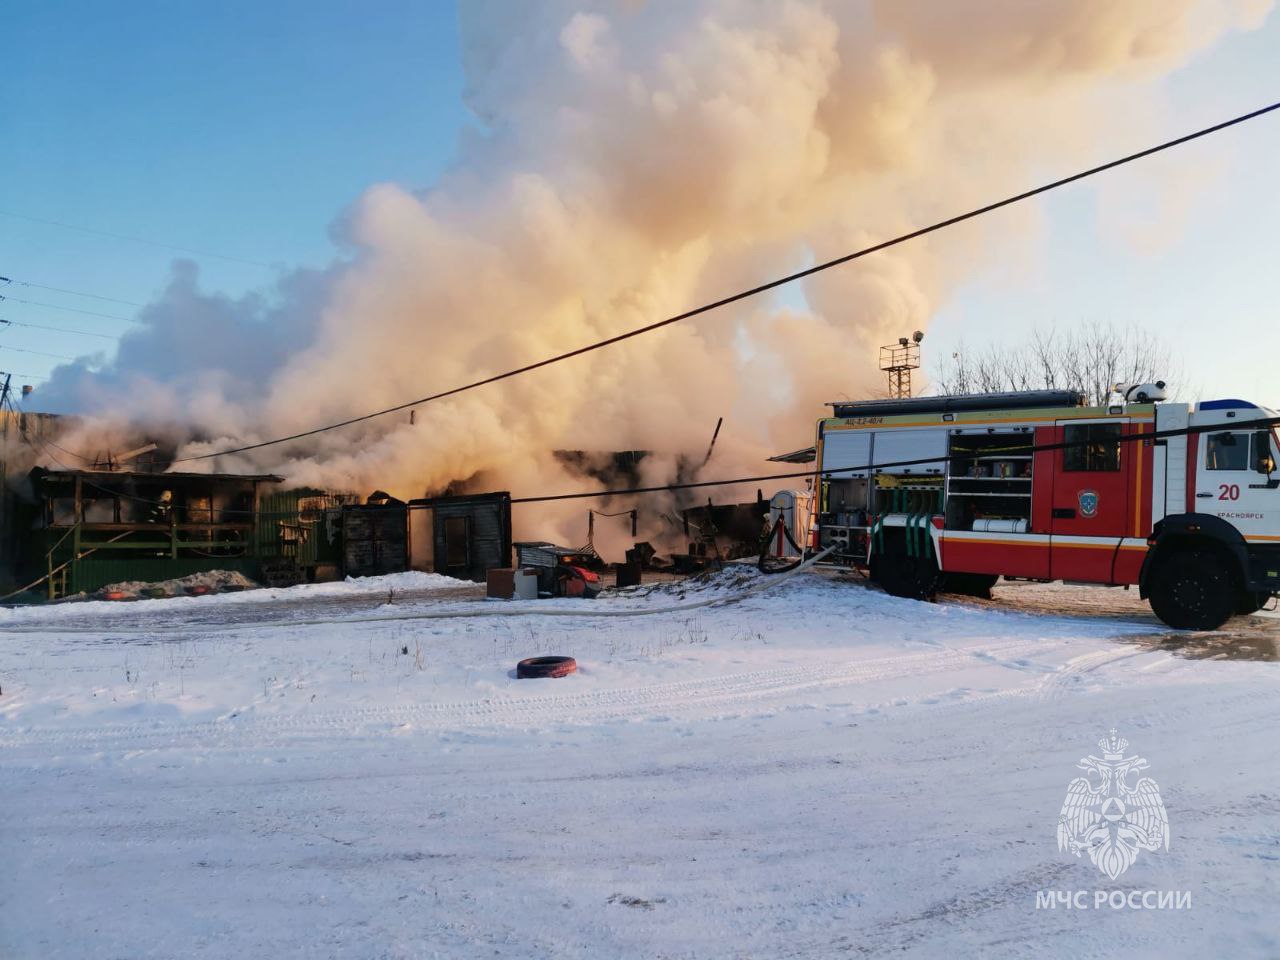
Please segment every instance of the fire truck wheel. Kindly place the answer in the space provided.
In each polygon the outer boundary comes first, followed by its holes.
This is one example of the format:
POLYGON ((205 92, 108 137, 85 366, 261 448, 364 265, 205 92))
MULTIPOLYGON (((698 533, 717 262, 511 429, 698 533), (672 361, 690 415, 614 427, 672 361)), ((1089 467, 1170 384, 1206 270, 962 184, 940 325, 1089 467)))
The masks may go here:
POLYGON ((942 575, 939 590, 943 592, 963 595, 988 600, 992 600, 992 590, 999 578, 995 575, 960 573, 948 573, 942 575))
POLYGON ((885 553, 873 559, 872 578, 890 595, 903 598, 932 601, 936 594, 940 577, 936 564, 930 559, 910 557, 896 553, 885 553))
POLYGON ((1176 629, 1215 630, 1228 620, 1236 611, 1238 596, 1233 579, 1222 560, 1210 553, 1199 551, 1183 551, 1174 554, 1162 563, 1156 572, 1149 598, 1153 611, 1167 625, 1176 629))

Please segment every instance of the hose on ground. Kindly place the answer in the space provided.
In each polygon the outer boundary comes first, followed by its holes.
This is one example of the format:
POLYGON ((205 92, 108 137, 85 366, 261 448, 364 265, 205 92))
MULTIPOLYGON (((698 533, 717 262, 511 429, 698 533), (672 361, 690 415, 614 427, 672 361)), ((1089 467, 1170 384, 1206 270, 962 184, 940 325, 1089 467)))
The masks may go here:
POLYGON ((775 587, 791 577, 807 570, 834 550, 832 546, 775 577, 759 582, 736 594, 728 596, 718 596, 676 605, 627 609, 608 609, 597 600, 588 601, 589 606, 569 608, 545 605, 516 607, 481 603, 474 609, 435 611, 374 615, 363 617, 262 621, 240 624, 200 626, 196 625, 154 629, 136 628, 121 630, 109 624, 92 628, 22 627, 0 627, 0 633, 72 634, 100 634, 106 632, 116 637, 126 632, 133 635, 150 636, 161 634, 180 636, 194 636, 270 628, 373 623, 444 619, 466 619, 519 616, 545 616, 589 618, 635 617, 675 613, 712 606, 736 603, 775 587))
POLYGON ((797 544, 785 522, 784 517, 780 515, 763 539, 761 545, 761 551, 756 565, 760 572, 766 574, 779 574, 789 572, 799 567, 805 560, 805 550, 797 544), (769 551, 780 527, 791 549, 798 551, 800 555, 795 561, 779 564, 770 564, 769 561, 779 559, 770 557, 769 551))

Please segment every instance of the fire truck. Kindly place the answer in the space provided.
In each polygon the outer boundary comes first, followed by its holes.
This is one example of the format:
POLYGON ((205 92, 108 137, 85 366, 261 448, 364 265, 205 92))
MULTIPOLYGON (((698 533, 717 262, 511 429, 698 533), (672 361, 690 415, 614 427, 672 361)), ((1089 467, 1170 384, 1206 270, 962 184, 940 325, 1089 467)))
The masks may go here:
POLYGON ((1275 473, 1274 411, 1237 399, 1190 404, 1165 402, 1165 384, 1160 382, 1123 389, 1112 406, 1092 407, 1073 391, 1041 391, 833 403, 833 415, 817 423, 813 544, 839 566, 857 568, 892 595, 930 600, 939 589, 986 594, 999 577, 1129 587, 1135 584, 1158 617, 1173 628, 1213 630, 1234 615, 1255 612, 1280 590, 1280 474, 1275 473))

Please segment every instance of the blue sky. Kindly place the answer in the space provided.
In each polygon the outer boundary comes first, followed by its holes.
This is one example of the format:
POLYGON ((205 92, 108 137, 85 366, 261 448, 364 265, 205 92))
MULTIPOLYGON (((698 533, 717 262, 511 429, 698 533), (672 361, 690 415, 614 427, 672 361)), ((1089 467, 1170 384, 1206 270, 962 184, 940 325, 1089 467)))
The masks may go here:
MULTIPOLYGON (((1156 161, 1165 171, 1181 163, 1213 168, 1213 176, 1189 190, 1190 216, 1156 251, 1137 251, 1101 223, 1101 205, 1128 191, 1141 193, 1152 163, 1140 162, 1050 195, 1043 200, 1047 232, 1037 270, 1013 280, 1005 273, 976 275, 937 315, 925 345, 943 356, 962 340, 970 344, 1022 336, 1026 326, 1034 323, 1132 322, 1169 339, 1185 364, 1193 392, 1201 397, 1236 396, 1279 408, 1280 310, 1277 227, 1280 222, 1280 183, 1276 173, 1280 150, 1280 112, 1182 148, 1156 161)), ((1230 35, 1206 54, 1163 82, 1168 107, 1155 139, 1167 139, 1280 100, 1280 23, 1274 13, 1260 31, 1230 35)), ((1100 161, 1149 144, 1138 142, 1115 146, 1098 155, 1100 161)))
MULTIPOLYGON (((119 5, 56 2, 7 7, 0 47, 6 65, 0 79, 0 211, 90 227, 280 266, 323 265, 336 254, 328 227, 369 184, 382 180, 425 185, 439 174, 452 155, 458 129, 472 120, 463 105, 455 10, 449 3, 380 2, 374 17, 367 6, 350 3, 254 2, 162 3, 142 1, 119 5)), ((143 303, 165 284, 175 251, 0 216, 0 275, 143 303)), ((58 361, 6 350, 5 345, 73 355, 109 342, 13 327, 0 333, 0 369, 43 374, 58 361)), ((194 255, 201 268, 202 285, 235 294, 270 282, 274 269, 194 255)), ((2 318, 115 333, 126 323, 19 304, 0 303, 2 318)), ((2 294, 128 317, 128 307, 10 285, 2 294)))
MULTIPOLYGON (((329 225, 369 184, 384 180, 425 187, 449 164, 460 129, 474 122, 463 104, 455 8, 446 2, 310 3, 276 0, 269 4, 225 1, 214 4, 136 2, 120 5, 48 2, 8 8, 0 40, 0 211, 158 240, 269 265, 262 266, 197 255, 204 286, 234 294, 268 284, 284 266, 325 264, 337 253, 329 225)), ((1136 250, 1100 223, 1099 205, 1146 178, 1142 166, 1108 175, 1108 185, 1079 185, 1045 201, 1046 228, 1034 269, 1014 277, 998 269, 979 272, 940 308, 926 340, 926 355, 945 356, 962 338, 971 344, 1021 337, 1032 323, 1134 322, 1172 338, 1203 395, 1237 395, 1280 406, 1280 387, 1274 375, 1280 283, 1274 232, 1280 213, 1275 167, 1280 151, 1280 115, 1187 148, 1186 157, 1217 165, 1218 175, 1193 187, 1189 219, 1154 252, 1136 250)), ((174 250, 94 235, 0 215, 0 275, 137 302, 148 300, 167 280, 174 250)), ((1277 99, 1280 25, 1274 15, 1262 30, 1229 37, 1162 84, 1170 108, 1157 124, 1156 137, 1172 136, 1277 99)), ((129 318, 128 306, 9 285, 0 318, 112 333, 125 329, 126 322, 13 302, 23 298, 129 318)), ((75 355, 110 345, 107 341, 12 326, 0 332, 0 369, 42 376, 58 361, 19 350, 75 355)), ((1099 159, 1147 145, 1148 134, 1132 143, 1099 144, 1099 159)))

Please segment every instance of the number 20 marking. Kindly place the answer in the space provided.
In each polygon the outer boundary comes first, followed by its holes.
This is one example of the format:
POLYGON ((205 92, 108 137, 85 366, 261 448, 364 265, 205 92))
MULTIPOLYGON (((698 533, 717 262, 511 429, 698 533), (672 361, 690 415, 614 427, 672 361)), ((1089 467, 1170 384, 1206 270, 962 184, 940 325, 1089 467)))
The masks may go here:
POLYGON ((1220 492, 1218 498, 1220 500, 1238 500, 1240 495, 1240 489, 1238 485, 1234 484, 1220 484, 1220 492))

